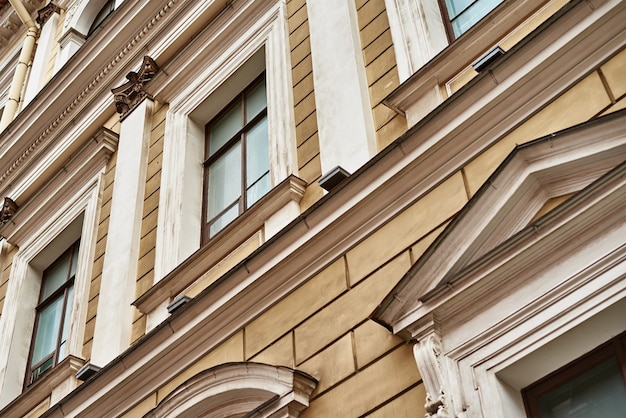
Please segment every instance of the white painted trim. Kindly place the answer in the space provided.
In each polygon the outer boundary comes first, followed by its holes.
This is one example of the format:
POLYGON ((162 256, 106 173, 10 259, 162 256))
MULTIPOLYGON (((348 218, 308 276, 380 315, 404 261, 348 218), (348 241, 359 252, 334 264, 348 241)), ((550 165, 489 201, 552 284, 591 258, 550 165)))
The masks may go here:
MULTIPOLYGON (((377 317, 389 324, 398 332, 416 320, 416 312, 420 310, 421 300, 427 305, 432 293, 443 290, 446 286, 458 286, 455 282, 462 271, 489 253, 496 253, 499 246, 515 236, 527 234, 530 221, 548 199, 579 191, 622 162, 626 160, 626 116, 618 114, 556 134, 517 148, 511 154, 452 222, 407 273, 377 310, 377 317)), ((547 227, 543 226, 541 234, 546 234, 547 227)))
POLYGON ((389 21, 400 82, 404 82, 414 73, 448 45, 446 32, 437 0, 385 0, 387 14, 389 21))
POLYGON ((311 376, 284 367, 248 362, 226 363, 201 372, 192 377, 175 389, 152 410, 146 414, 143 418, 162 418, 176 416, 203 416, 209 412, 214 416, 227 416, 247 414, 259 407, 258 416, 287 417, 296 417, 309 405, 309 397, 317 385, 317 381, 311 376), (288 406, 290 415, 278 412, 288 406))
POLYGON ((97 312, 91 357, 91 362, 101 368, 130 346, 133 314, 131 303, 135 298, 143 207, 149 146, 151 135, 154 104, 152 100, 146 99, 121 122, 119 146, 118 147, 110 216, 97 312))
POLYGON ((351 173, 355 172, 377 152, 377 147, 368 86, 360 38, 355 2, 351 0, 319 0, 306 3, 308 15, 316 108, 322 176, 339 166, 351 173))
POLYGON ((161 88, 169 93, 170 85, 182 83, 184 89, 176 92, 170 100, 165 131, 154 272, 155 284, 200 247, 202 192, 202 160, 204 153, 204 125, 192 119, 191 115, 205 101, 261 48, 265 48, 265 64, 268 95, 267 99, 270 159, 272 186, 276 185, 297 171, 291 71, 285 1, 276 1, 267 9, 255 7, 254 2, 235 4, 234 16, 229 16, 228 25, 215 33, 207 33, 204 45, 219 44, 228 46, 217 53, 210 48, 193 52, 197 55, 187 59, 177 73, 171 76, 161 88), (231 31, 242 31, 235 35, 231 31))
MULTIPOLYGON (((366 168, 353 175, 330 199, 323 199, 261 249, 250 256, 211 287, 169 318, 105 369, 92 381, 62 400, 58 408, 49 411, 48 418, 66 415, 120 415, 134 404, 133 400, 146 398, 156 389, 196 362, 246 324, 325 267, 327 262, 341 256, 435 187, 502 136, 602 63, 623 46, 623 39, 614 35, 623 31, 623 2, 611 1, 608 8, 602 7, 591 14, 582 16, 571 10, 509 56, 506 61, 520 71, 502 75, 498 86, 487 76, 481 78, 444 105, 445 111, 436 112, 372 159, 366 168), (563 49, 551 52, 560 59, 548 59, 538 72, 523 64, 537 51, 556 41, 563 41, 563 49), (587 36, 581 42, 570 42, 560 38, 574 27, 587 36), (495 93, 481 102, 487 90, 495 93), (163 370, 162 364, 172 365, 163 370), (502 113, 503 107, 512 111, 502 113)), ((189 47, 190 54, 198 49, 189 47)))
POLYGON ((97 221, 95 214, 99 203, 101 175, 98 175, 86 184, 76 197, 67 201, 39 230, 34 232, 22 245, 14 257, 4 306, 0 320, 0 406, 4 406, 21 393, 25 375, 31 338, 40 283, 40 274, 30 264, 34 258, 53 242, 72 222, 82 215, 81 242, 75 282, 75 295, 72 305, 72 321, 68 338, 68 354, 82 358, 82 348, 88 296, 95 248, 97 221))
POLYGON ((40 90, 47 80, 45 79, 51 54, 56 46, 56 32, 60 17, 58 13, 52 13, 41 30, 31 68, 23 100, 23 106, 26 106, 35 96, 40 90))

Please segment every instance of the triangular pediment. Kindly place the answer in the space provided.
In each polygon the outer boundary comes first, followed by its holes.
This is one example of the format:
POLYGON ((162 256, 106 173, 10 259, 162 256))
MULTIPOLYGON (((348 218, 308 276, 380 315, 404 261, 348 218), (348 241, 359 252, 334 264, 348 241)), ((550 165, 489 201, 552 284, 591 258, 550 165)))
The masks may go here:
POLYGON ((626 110, 613 114, 516 147, 455 218, 410 269, 372 315, 377 320, 390 326, 396 331, 407 323, 407 318, 443 289, 457 286, 461 276, 481 262, 506 250, 521 235, 527 236, 554 212, 574 201, 581 191, 593 188, 598 181, 626 161, 626 110))

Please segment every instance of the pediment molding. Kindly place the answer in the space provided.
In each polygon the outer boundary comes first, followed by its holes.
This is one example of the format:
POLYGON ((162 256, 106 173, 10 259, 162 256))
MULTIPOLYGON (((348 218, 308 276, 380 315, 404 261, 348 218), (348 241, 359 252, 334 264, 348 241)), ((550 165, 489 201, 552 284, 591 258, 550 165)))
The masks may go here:
MULTIPOLYGON (((430 300, 445 291, 458 289, 471 273, 498 258, 538 243, 548 235, 557 232, 563 237, 568 236, 567 231, 582 227, 583 222, 574 220, 582 216, 597 217, 607 206, 592 210, 586 206, 585 199, 592 199, 593 191, 604 189, 606 183, 619 182, 626 159, 626 112, 622 111, 593 121, 585 123, 517 147, 405 275, 372 316, 399 332, 410 326, 414 329, 420 328, 416 323, 426 310, 430 300), (533 217, 548 199, 583 190, 546 215, 534 221, 533 217)), ((534 250, 539 258, 547 249, 538 244, 534 250)))
POLYGON ((285 367, 249 362, 234 362, 220 365, 198 373, 172 391, 152 410, 145 414, 143 418, 157 418, 175 416, 230 416, 242 414, 251 415, 250 411, 255 411, 254 416, 296 417, 309 405, 309 397, 317 385, 317 381, 310 375, 285 367), (290 415, 284 413, 285 409, 289 409, 290 415))
POLYGON ((101 173, 117 148, 118 134, 102 127, 98 132, 85 143, 82 148, 60 166, 56 166, 53 170, 44 170, 38 165, 29 166, 20 183, 14 185, 10 198, 16 205, 15 209, 9 219, 0 225, 0 235, 7 238, 9 242, 19 246, 23 240, 30 236, 48 219, 48 215, 56 208, 63 206, 71 197, 81 193, 92 184, 97 175, 101 173))

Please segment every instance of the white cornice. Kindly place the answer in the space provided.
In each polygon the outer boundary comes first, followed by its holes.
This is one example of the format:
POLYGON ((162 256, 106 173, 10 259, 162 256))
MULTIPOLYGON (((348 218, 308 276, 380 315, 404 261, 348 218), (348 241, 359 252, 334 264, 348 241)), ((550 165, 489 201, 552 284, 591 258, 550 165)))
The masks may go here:
POLYGON ((612 1, 590 12, 586 8, 582 14, 570 11, 559 20, 538 29, 541 33, 508 55, 499 68, 496 85, 491 78, 480 77, 421 123, 387 148, 249 257, 174 314, 101 371, 99 376, 80 387, 43 416, 50 417, 65 416, 118 415, 139 399, 144 399, 159 385, 172 378, 329 263, 401 212, 405 207, 423 196, 504 135, 609 58, 625 44, 626 5, 619 1, 612 1), (536 68, 526 63, 541 50, 546 50, 536 68), (549 48, 555 42, 562 48, 549 48))
POLYGON ((4 168, 0 176, 0 190, 5 193, 15 177, 21 173, 21 168, 25 161, 36 159, 42 152, 42 144, 52 142, 77 123, 77 119, 86 117, 94 103, 102 99, 110 100, 111 111, 114 105, 109 89, 134 67, 143 55, 141 48, 149 39, 154 37, 154 28, 171 18, 169 13, 180 0, 169 0, 163 5, 158 2, 139 2, 125 1, 116 12, 116 21, 104 27, 90 38, 68 63, 53 78, 27 107, 17 117, 0 136, 0 167, 4 168), (56 115, 50 112, 53 108, 61 110, 56 115), (93 78, 93 68, 101 68, 93 78))
POLYGON ((16 190, 33 189, 27 193, 18 193, 16 198, 19 207, 16 213, 7 224, 0 228, 0 233, 10 242, 19 246, 26 239, 32 238, 33 234, 48 220, 48 215, 58 208, 62 207, 75 193, 84 188, 85 184, 92 182, 96 175, 102 171, 113 153, 117 148, 118 137, 115 133, 103 128, 70 159, 64 162, 62 166, 57 167, 57 171, 49 177, 42 177, 38 167, 31 167, 31 171, 25 176, 23 184, 17 185, 16 190), (22 200, 18 198, 28 194, 28 199, 22 200))
MULTIPOLYGON (((528 231, 528 223, 547 199, 579 191, 616 166, 626 160, 626 112, 620 112, 544 138, 516 148, 512 153, 429 248, 385 299, 374 316, 396 330, 403 329, 406 318, 426 300, 449 287, 456 286, 457 274, 521 230, 528 231)), ((531 229, 535 228, 543 221, 536 221, 531 229)), ((542 234, 530 234, 537 237, 542 234)))

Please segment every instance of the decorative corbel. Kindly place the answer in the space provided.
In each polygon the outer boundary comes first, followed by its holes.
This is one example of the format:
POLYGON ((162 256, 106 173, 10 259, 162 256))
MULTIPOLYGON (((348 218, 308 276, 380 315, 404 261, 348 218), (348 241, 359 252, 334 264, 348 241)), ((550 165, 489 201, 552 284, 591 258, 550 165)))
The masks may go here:
POLYGON ((440 356, 442 351, 440 338, 437 334, 433 332, 414 345, 414 354, 426 391, 426 401, 425 406, 426 412, 426 418, 448 418, 451 416, 448 411, 446 400, 446 394, 442 376, 440 356))
POLYGON ((0 226, 4 225, 9 222, 12 217, 16 212, 18 208, 17 204, 13 200, 8 197, 5 197, 3 203, 2 207, 0 210, 0 226))
POLYGON ((116 109, 122 120, 127 116, 146 98, 150 97, 144 89, 145 85, 154 77, 158 70, 158 66, 154 60, 148 56, 144 56, 141 68, 138 72, 131 71, 126 77, 129 81, 122 85, 113 89, 112 92, 114 95, 116 109))
POLYGON ((60 14, 62 9, 57 5, 51 2, 45 6, 37 12, 37 16, 36 21, 40 27, 43 27, 50 17, 55 13, 60 14))

